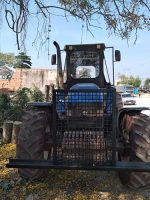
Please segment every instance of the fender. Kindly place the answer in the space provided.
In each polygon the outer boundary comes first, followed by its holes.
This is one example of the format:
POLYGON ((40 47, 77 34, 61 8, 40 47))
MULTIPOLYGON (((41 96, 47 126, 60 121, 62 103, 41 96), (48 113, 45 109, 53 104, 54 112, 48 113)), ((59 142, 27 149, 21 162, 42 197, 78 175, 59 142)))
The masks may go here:
POLYGON ((30 106, 32 107, 39 108, 52 108, 52 104, 53 106, 52 102, 29 102, 27 105, 27 107, 31 107, 30 106))
POLYGON ((117 115, 117 136, 120 137, 118 136, 122 135, 121 129, 120 128, 120 124, 125 114, 130 114, 132 115, 137 114, 143 111, 149 111, 150 113, 150 108, 148 107, 126 107, 121 109, 120 109, 117 115))

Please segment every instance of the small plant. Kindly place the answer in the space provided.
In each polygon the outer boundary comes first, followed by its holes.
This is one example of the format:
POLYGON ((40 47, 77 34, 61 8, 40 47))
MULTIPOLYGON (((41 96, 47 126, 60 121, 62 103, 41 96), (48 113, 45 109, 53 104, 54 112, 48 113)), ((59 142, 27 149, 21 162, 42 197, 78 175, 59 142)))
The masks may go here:
POLYGON ((27 88, 23 88, 18 90, 14 93, 12 98, 10 99, 11 98, 7 95, 3 93, 0 93, 0 124, 2 124, 5 120, 20 121, 26 109, 27 105, 27 103, 31 101, 38 102, 43 102, 44 100, 44 95, 35 85, 34 88, 32 90, 27 88))
POLYGON ((36 102, 43 102, 44 100, 44 95, 38 87, 34 86, 33 90, 32 88, 31 97, 31 101, 36 102))
POLYGON ((4 120, 21 121, 19 120, 21 120, 23 115, 25 111, 21 106, 17 105, 14 105, 9 108, 10 109, 5 110, 4 115, 4 120))
POLYGON ((3 93, 0 93, 0 123, 2 123, 5 119, 5 111, 9 109, 10 107, 10 99, 8 95, 3 93))
POLYGON ((14 95, 12 99, 12 104, 15 105, 19 105, 23 110, 27 105, 27 104, 30 100, 31 90, 27 88, 23 88, 18 90, 14 93, 14 95))
POLYGON ((10 99, 8 95, 3 93, 0 93, 0 110, 3 109, 5 110, 6 109, 10 106, 10 99))

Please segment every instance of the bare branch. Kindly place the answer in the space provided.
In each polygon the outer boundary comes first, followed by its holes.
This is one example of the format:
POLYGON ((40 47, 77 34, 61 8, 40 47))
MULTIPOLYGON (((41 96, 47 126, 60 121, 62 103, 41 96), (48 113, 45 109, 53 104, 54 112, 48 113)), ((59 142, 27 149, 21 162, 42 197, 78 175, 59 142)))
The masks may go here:
POLYGON ((150 13, 150 7, 142 0, 140 0, 141 2, 148 10, 150 13))
POLYGON ((41 11, 44 16, 45 18, 46 16, 46 15, 43 10, 43 8, 38 1, 39 0, 35 0, 35 2, 41 11))
POLYGON ((14 30, 14 23, 15 25, 14 17, 11 11, 7 10, 5 10, 5 17, 8 25, 10 29, 14 30), (11 26, 9 21, 8 18, 8 12, 10 14, 12 21, 12 26, 11 26))
POLYGON ((40 8, 46 8, 44 9, 53 8, 57 9, 62 10, 71 14, 72 15, 81 19, 83 17, 81 16, 80 16, 72 11, 68 10, 68 9, 56 6, 43 6, 40 8))
POLYGON ((25 39, 27 30, 27 22, 29 22, 29 18, 33 18, 37 27, 37 34, 35 34, 35 38, 34 43, 39 44, 39 49, 43 45, 45 45, 48 22, 48 18, 49 14, 65 17, 65 21, 71 16, 78 20, 86 25, 86 30, 94 36, 93 33, 92 28, 102 28, 102 26, 105 22, 105 27, 109 32, 129 41, 132 36, 134 36, 136 42, 139 30, 145 29, 150 30, 150 4, 149 0, 127 0, 129 1, 121 0, 111 0, 113 1, 105 0, 87 0, 89 1, 75 0, 70 1, 64 0, 58 0, 57 3, 52 3, 50 1, 38 0, 1 0, 0 5, 2 12, 5 12, 5 18, 9 28, 16 34, 16 39, 18 48, 20 48, 19 44, 23 44, 23 40, 25 39), (47 4, 46 2, 50 2, 51 4, 47 4))

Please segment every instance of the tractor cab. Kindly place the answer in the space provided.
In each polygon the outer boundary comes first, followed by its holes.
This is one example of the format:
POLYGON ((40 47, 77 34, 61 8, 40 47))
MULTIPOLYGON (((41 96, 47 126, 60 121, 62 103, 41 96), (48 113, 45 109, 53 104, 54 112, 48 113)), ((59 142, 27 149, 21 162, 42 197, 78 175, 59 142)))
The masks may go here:
MULTIPOLYGON (((61 51, 59 46, 55 41, 54 44, 56 46, 57 52, 57 61, 58 77, 59 81, 58 84, 58 88, 65 88, 70 89, 73 85, 81 83, 93 83, 97 85, 99 87, 103 87, 111 86, 110 81, 108 84, 106 81, 104 74, 104 65, 105 57, 104 52, 106 48, 112 48, 112 53, 114 53, 114 51, 113 47, 105 47, 105 44, 101 43, 97 44, 89 44, 71 45, 67 45, 65 46, 63 51, 67 52, 66 53, 66 56, 64 70, 64 74, 62 71, 61 51), (64 83, 64 86, 62 86, 62 83, 64 83), (65 80, 60 80, 64 78, 65 80)), ((114 61, 114 54, 112 59, 113 67, 114 69, 114 62, 117 61, 120 61, 121 58, 120 51, 116 50, 115 53, 115 61, 114 61)), ((52 64, 56 64, 56 54, 52 56, 52 64)))
MULTIPOLYGON (((66 53, 66 57, 64 71, 62 70, 61 51, 58 44, 54 41, 57 51, 57 55, 52 55, 52 63, 56 65, 56 58, 57 56, 58 82, 58 89, 53 91, 53 118, 55 122, 54 126, 55 134, 55 153, 54 158, 56 163, 62 162, 62 164, 66 166, 77 165, 77 166, 81 165, 84 167, 88 166, 111 165, 115 162, 115 147, 116 133, 114 121, 116 117, 116 101, 115 97, 116 93, 115 88, 111 86, 110 82, 106 82, 104 74, 104 61, 105 59, 104 52, 106 48, 103 43, 96 44, 66 45, 64 49, 66 53), (59 142, 61 145, 56 146, 59 142), (65 77, 67 81, 64 81, 65 77)), ((120 60, 120 56, 116 56, 116 60, 120 60)), ((119 50, 117 55, 120 55, 119 50)))
POLYGON ((105 45, 103 44, 97 44, 93 45, 69 45, 65 46, 66 56, 66 65, 67 79, 66 84, 67 88, 69 88, 75 84, 80 83, 94 83, 100 87, 100 86, 104 85, 104 80, 105 80, 103 72, 103 65, 104 53, 105 45))

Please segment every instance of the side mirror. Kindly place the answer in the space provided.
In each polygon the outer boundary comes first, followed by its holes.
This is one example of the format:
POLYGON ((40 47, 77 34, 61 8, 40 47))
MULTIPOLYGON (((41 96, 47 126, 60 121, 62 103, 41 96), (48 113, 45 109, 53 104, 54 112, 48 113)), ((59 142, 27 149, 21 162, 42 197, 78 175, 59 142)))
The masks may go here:
POLYGON ((56 65, 56 54, 53 54, 51 57, 51 63, 52 65, 56 65))
POLYGON ((119 50, 115 50, 115 61, 120 61, 121 59, 121 54, 119 50))

